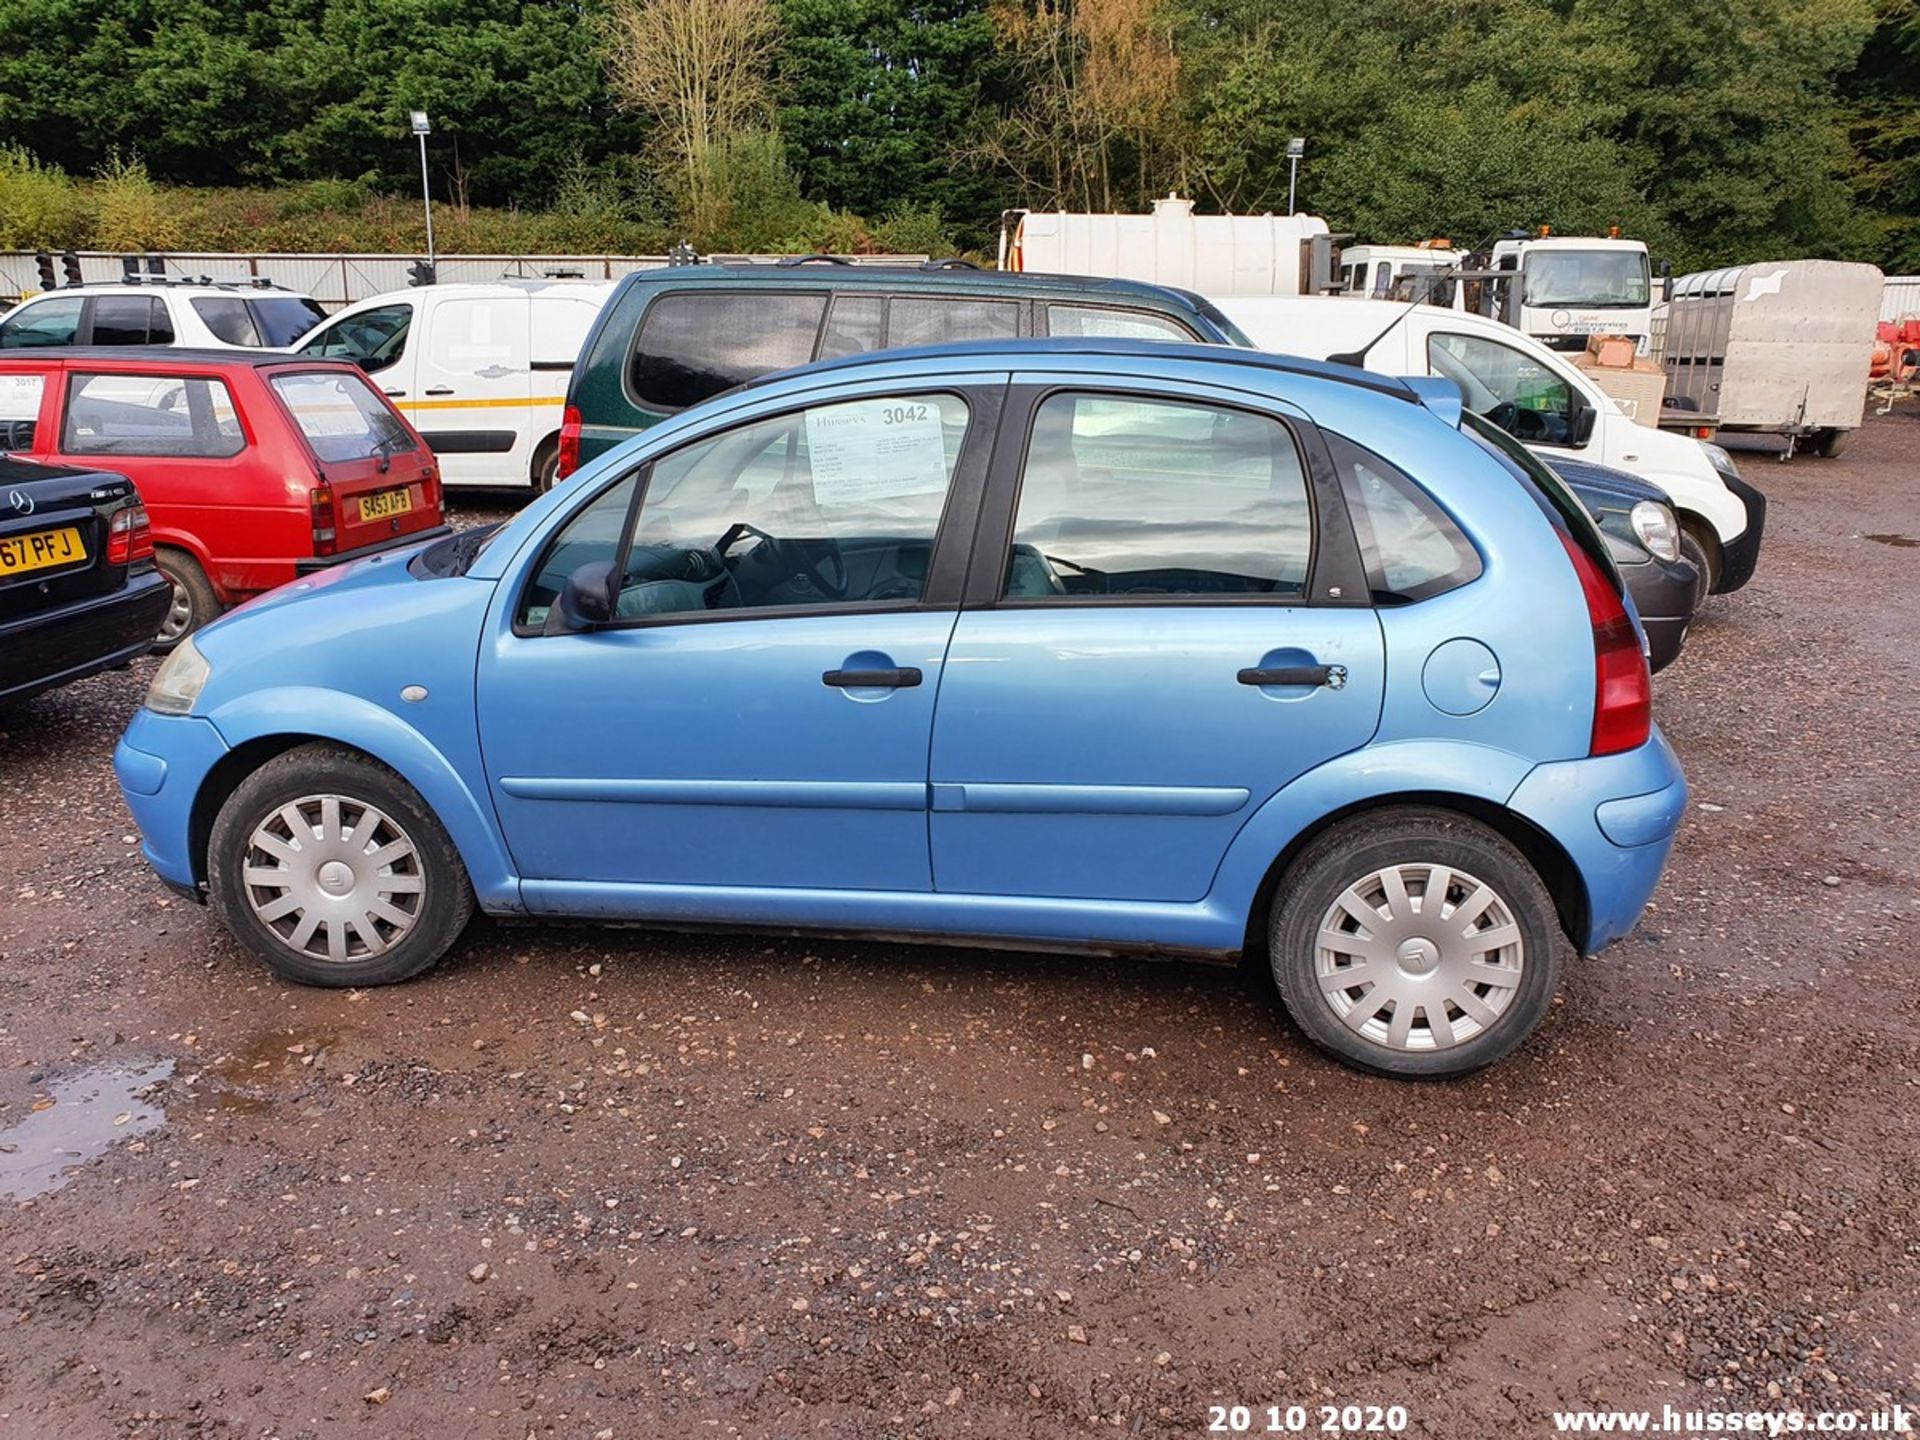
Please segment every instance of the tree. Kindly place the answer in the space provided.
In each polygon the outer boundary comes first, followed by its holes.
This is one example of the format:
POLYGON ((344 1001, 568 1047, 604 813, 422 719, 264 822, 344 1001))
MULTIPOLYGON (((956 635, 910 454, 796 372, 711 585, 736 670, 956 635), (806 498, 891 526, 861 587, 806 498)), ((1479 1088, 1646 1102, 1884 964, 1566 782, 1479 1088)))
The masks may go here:
POLYGON ((746 132, 762 128, 772 117, 770 70, 779 33, 778 17, 769 0, 610 0, 600 23, 613 91, 622 103, 655 119, 660 150, 679 174, 687 195, 687 210, 696 228, 708 228, 718 199, 715 171, 721 160, 717 147, 746 132))

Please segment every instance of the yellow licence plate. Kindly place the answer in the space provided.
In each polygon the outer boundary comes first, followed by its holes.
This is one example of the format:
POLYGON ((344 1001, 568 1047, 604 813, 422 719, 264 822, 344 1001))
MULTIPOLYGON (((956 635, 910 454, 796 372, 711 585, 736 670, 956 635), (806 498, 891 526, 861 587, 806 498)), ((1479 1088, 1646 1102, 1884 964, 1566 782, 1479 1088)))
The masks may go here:
POLYGON ((87 560, 87 553, 78 528, 66 527, 0 539, 0 577, 50 568, 55 568, 87 560))
POLYGON ((410 491, 405 488, 381 492, 361 497, 359 502, 361 521, 369 521, 382 519, 410 512, 413 508, 410 491))

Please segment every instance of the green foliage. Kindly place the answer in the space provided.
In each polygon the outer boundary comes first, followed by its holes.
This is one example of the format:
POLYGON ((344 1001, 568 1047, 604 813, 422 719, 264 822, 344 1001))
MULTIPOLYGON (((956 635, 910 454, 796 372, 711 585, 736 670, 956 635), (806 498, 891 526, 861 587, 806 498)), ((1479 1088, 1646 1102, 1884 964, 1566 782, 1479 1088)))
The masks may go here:
POLYGON ((73 248, 86 242, 87 211, 71 180, 61 170, 41 164, 32 154, 17 146, 0 146, 0 249, 73 248))
POLYGON ((94 207, 93 243, 104 250, 151 251, 178 248, 181 237, 179 212, 161 186, 155 183, 142 160, 124 157, 115 152, 100 169, 90 197, 94 207))

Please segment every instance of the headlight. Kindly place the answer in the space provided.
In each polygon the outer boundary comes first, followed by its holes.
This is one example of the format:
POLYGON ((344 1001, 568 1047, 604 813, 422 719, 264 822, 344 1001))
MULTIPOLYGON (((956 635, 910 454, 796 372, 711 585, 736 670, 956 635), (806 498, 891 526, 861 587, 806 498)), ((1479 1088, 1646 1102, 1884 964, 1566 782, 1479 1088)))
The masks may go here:
POLYGON ((1635 535, 1650 553, 1661 560, 1671 562, 1677 560, 1680 554, 1678 526, 1672 510, 1665 504, 1650 500, 1643 500, 1634 505, 1629 518, 1635 535))
POLYGON ((1736 464, 1729 452, 1719 445, 1701 440, 1700 444, 1714 470, 1739 479, 1739 472, 1736 464))
POLYGON ((172 715, 190 714, 210 676, 210 667, 193 642, 192 637, 183 640, 164 660, 152 680, 145 701, 146 708, 158 713, 172 715))

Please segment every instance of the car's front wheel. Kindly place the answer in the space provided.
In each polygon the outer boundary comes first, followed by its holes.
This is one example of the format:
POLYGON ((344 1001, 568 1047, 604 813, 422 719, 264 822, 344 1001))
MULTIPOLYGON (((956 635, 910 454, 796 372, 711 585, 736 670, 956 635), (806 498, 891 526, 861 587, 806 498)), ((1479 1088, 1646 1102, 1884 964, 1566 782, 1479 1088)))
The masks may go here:
POLYGON ((208 864, 210 905, 238 939, 285 979, 321 986, 372 986, 406 980, 432 966, 457 939, 474 910, 471 885, 452 841, 419 794, 395 773, 363 754, 331 744, 311 744, 275 756, 241 783, 221 808, 212 827, 208 864))
POLYGON ((1512 844, 1491 829, 1449 811, 1410 808, 1368 813, 1337 824, 1306 849, 1284 878, 1272 913, 1269 940, 1273 974, 1288 1011, 1310 1038, 1346 1062, 1374 1072, 1403 1076, 1453 1076, 1476 1070, 1505 1056, 1525 1040, 1546 1014, 1559 980, 1561 939, 1552 898, 1535 870, 1512 844))

